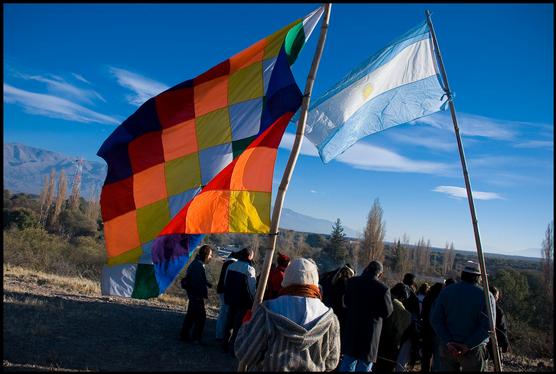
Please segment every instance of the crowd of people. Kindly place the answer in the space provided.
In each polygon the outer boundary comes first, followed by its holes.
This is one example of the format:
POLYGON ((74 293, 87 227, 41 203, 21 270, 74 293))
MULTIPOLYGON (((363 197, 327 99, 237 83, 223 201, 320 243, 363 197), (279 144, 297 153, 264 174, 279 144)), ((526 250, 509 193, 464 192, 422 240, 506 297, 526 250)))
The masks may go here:
MULTIPOLYGON (((463 269, 459 281, 452 279, 430 285, 425 282, 418 285, 414 274, 405 274, 402 280, 390 288, 383 282, 384 268, 380 261, 373 261, 358 275, 349 263, 321 275, 313 259, 301 258, 290 259, 286 254, 278 253, 277 262, 270 270, 263 301, 251 316, 258 280, 253 263, 253 250, 247 247, 231 253, 222 266, 216 291, 220 299, 220 307, 216 327, 216 337, 223 349, 238 358, 241 370, 256 371, 340 371, 393 372, 412 371, 419 361, 421 372, 440 371, 485 371, 487 360, 493 357, 493 346, 489 339, 490 324, 478 265, 470 260, 463 269)), ((189 301, 181 333, 182 340, 202 344, 202 334, 206 316, 204 303, 211 285, 207 280, 204 266, 212 257, 212 247, 205 245, 200 248, 195 259, 187 270, 181 286, 186 289, 189 301)), ((507 323, 503 312, 497 302, 501 294, 499 290, 490 286, 490 309, 496 325, 496 336, 500 352, 508 352, 507 323)))

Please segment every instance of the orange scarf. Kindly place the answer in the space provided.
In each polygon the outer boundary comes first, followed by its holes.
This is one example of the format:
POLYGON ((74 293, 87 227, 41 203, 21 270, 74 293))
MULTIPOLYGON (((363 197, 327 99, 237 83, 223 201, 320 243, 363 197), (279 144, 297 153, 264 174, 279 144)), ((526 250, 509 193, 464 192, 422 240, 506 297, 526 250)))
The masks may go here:
POLYGON ((316 285, 291 285, 281 289, 279 292, 279 296, 285 295, 300 296, 305 297, 322 299, 320 288, 316 285))

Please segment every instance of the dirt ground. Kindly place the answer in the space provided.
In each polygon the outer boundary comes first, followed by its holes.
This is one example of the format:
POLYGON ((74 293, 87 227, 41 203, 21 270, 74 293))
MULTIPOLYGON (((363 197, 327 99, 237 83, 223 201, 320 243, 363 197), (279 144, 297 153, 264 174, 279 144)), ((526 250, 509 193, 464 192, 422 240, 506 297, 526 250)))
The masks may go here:
MULTIPOLYGON (((206 346, 193 345, 179 341, 179 333, 184 316, 184 307, 153 301, 92 296, 90 292, 80 292, 58 285, 53 285, 46 280, 32 275, 18 276, 5 271, 3 282, 4 287, 3 302, 3 370, 8 371, 236 371, 238 361, 227 353, 222 352, 219 345, 214 340, 217 310, 215 306, 207 308, 207 320, 204 332, 206 346)), ((524 372, 552 372, 553 361, 535 361, 519 356, 503 355, 503 371, 524 372)))
POLYGON ((213 339, 215 335, 215 319, 217 312, 214 307, 207 310, 207 321, 204 332, 207 345, 202 347, 179 341, 179 333, 184 316, 183 307, 168 305, 153 305, 146 301, 68 294, 62 289, 52 289, 45 284, 21 281, 4 274, 3 334, 3 369, 7 371, 43 371, 48 370, 67 371, 236 371, 238 361, 229 354, 224 353, 213 339))

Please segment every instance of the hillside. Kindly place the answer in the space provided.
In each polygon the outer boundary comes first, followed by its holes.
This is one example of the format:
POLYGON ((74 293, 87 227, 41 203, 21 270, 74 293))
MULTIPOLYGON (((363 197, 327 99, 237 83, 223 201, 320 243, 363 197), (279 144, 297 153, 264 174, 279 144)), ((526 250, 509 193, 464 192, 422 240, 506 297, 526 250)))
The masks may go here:
MULTIPOLYGON (((200 346, 183 343, 178 339, 185 308, 185 297, 170 302, 155 300, 148 301, 100 296, 97 283, 82 279, 55 276, 4 265, 4 299, 3 370, 8 371, 236 371, 237 360, 222 351, 213 339, 217 307, 214 303, 207 308, 207 322, 205 328, 206 346, 200 346)), ((552 360, 531 359, 509 353, 502 356, 503 371, 520 372, 552 372, 552 360)))
MULTIPOLYGON (((50 151, 21 144, 9 143, 4 145, 4 189, 9 189, 12 193, 21 192, 39 195, 44 185, 44 178, 49 176, 52 169, 57 175, 63 170, 68 178, 68 188, 70 188, 75 174, 75 157, 73 157, 50 151)), ((301 214, 290 209, 284 208, 281 217, 280 228, 315 233, 330 234, 334 222, 301 214)), ((85 160, 83 166, 81 189, 81 196, 87 199, 91 196, 92 189, 96 187, 97 197, 105 180, 107 169, 105 163, 85 160)), ((350 237, 357 237, 356 231, 345 226, 345 234, 350 237)))
MULTIPOLYGON (((324 234, 329 234, 331 233, 334 222, 323 219, 316 218, 296 212, 287 208, 283 208, 282 211, 280 221, 280 228, 293 230, 301 232, 324 234)), ((347 237, 355 238, 359 237, 359 233, 348 227, 344 226, 344 232, 347 237)))
MULTIPOLYGON (((50 151, 21 144, 13 143, 4 144, 3 155, 3 174, 4 188, 14 192, 22 192, 36 194, 40 194, 44 183, 44 179, 54 170, 57 176, 63 170, 67 177, 68 183, 68 188, 70 188, 76 171, 76 158, 50 151)), ((90 198, 93 189, 96 188, 98 196, 106 175, 106 165, 100 162, 90 161, 84 160, 82 168, 81 191, 81 197, 90 198)))

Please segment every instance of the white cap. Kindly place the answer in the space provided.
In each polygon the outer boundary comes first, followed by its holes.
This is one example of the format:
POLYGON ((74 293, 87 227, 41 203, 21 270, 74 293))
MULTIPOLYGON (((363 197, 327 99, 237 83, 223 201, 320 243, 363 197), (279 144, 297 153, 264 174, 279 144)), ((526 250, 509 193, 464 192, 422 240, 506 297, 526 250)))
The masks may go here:
POLYGON ((297 258, 292 260, 288 266, 285 271, 284 276, 282 283, 281 282, 282 287, 286 287, 292 285, 318 285, 319 279, 318 273, 318 269, 316 263, 311 259, 297 258))

